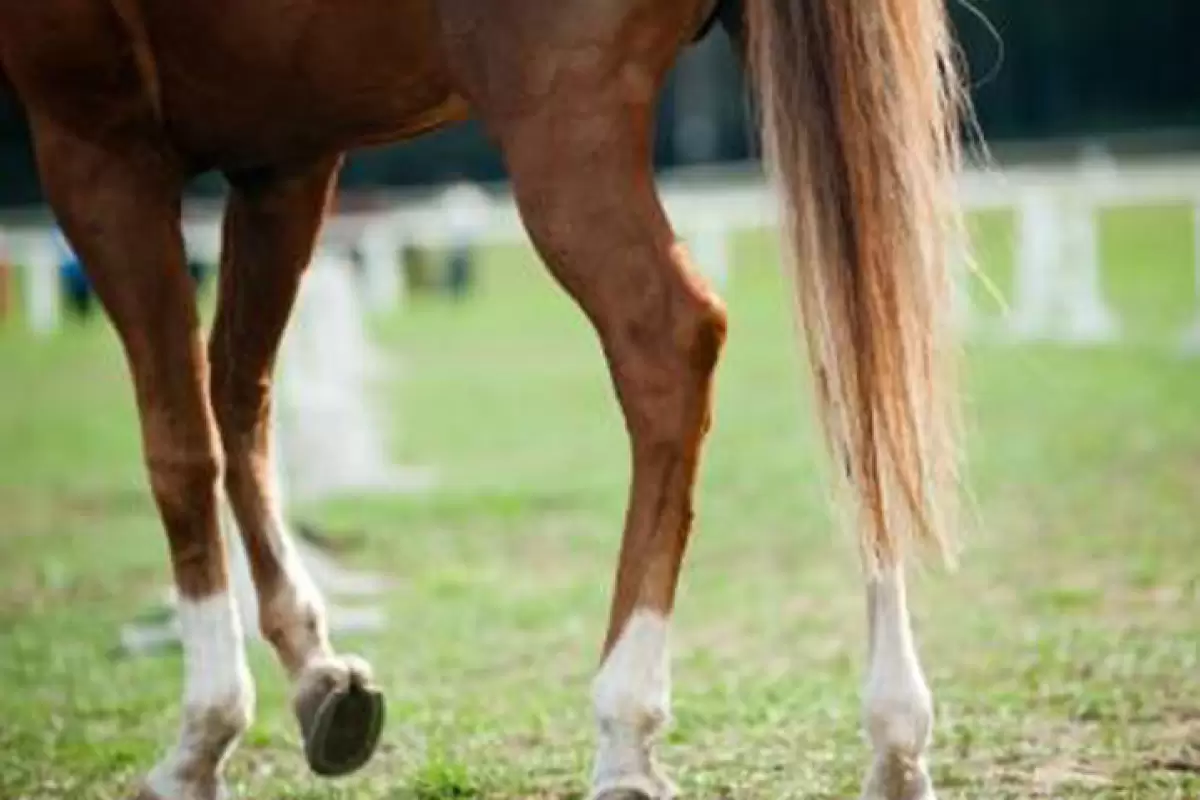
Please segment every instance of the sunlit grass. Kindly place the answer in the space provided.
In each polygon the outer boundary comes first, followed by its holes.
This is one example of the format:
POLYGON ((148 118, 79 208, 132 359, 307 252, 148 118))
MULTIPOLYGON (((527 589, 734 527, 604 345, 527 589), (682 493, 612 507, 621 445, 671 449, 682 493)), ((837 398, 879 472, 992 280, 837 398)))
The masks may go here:
MULTIPOLYGON (((1105 285, 1133 343, 1084 349, 1006 345, 984 337, 970 349, 967 391, 971 437, 971 526, 959 573, 922 572, 914 591, 922 650, 940 705, 933 766, 946 798, 1193 798, 1200 794, 1200 368, 1176 354, 1174 336, 1190 312, 1190 241, 1185 216, 1169 211, 1116 214, 1105 222, 1105 285)), ((371 658, 392 702, 384 749, 360 776, 334 784, 305 773, 280 671, 266 651, 252 651, 259 688, 258 720, 231 767, 234 789, 244 798, 580 798, 592 746, 587 690, 604 626, 628 474, 625 436, 595 339, 587 323, 523 248, 488 251, 477 296, 461 306, 425 297, 374 327, 399 367, 392 391, 378 398, 396 424, 386 435, 400 460, 435 467, 443 479, 438 491, 422 497, 350 498, 292 513, 367 536, 353 562, 386 568, 400 584, 387 600, 392 626, 385 635, 343 643, 371 658)), ((863 599, 851 541, 833 533, 818 474, 823 467, 773 251, 765 237, 747 234, 737 242, 737 271, 727 293, 732 323, 675 626, 675 722, 662 753, 689 797, 709 798, 841 798, 855 795, 868 754, 858 731, 857 687, 864 653, 863 599)), ((181 680, 178 656, 124 661, 110 656, 119 623, 157 599, 167 575, 165 544, 145 489, 130 391, 115 339, 104 325, 93 325, 37 341, 11 326, 0 333, 0 798, 121 798, 173 738, 181 680)), ((984 268, 1002 290, 1011 292, 1011 223, 997 216, 980 223, 984 268)), ((1001 313, 986 296, 975 293, 982 314, 1001 313)))

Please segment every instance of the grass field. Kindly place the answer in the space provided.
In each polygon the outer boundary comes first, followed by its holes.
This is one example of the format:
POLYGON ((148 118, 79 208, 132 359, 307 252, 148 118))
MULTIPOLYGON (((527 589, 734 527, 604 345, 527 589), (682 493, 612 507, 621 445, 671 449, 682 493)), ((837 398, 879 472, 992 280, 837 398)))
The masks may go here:
MULTIPOLYGON (((1110 215, 1105 226, 1106 287, 1128 327, 1125 344, 1091 349, 1007 345, 981 338, 968 353, 972 517, 959 572, 923 571, 913 591, 922 650, 939 705, 933 765, 943 798, 1198 798, 1200 785, 1200 364, 1178 357, 1172 337, 1190 316, 1190 238, 1185 210, 1163 209, 1110 215)), ((400 582, 387 601, 393 624, 385 636, 341 642, 371 659, 392 703, 383 749, 364 773, 336 784, 312 779, 303 767, 281 673, 263 647, 251 651, 259 692, 257 722, 230 766, 232 786, 243 798, 579 798, 591 751, 588 686, 604 625, 628 473, 623 431, 591 330, 523 250, 489 252, 479 296, 460 307, 428 300, 378 324, 378 335, 402 364, 403 377, 381 401, 395 409, 389 436, 401 460, 437 467, 442 488, 424 497, 350 499, 294 512, 336 530, 363 531, 366 543, 352 562, 385 568, 400 582)), ((832 532, 818 473, 822 464, 772 251, 759 236, 739 240, 736 276, 728 291, 732 328, 675 625, 675 721, 661 754, 689 798, 839 798, 855 796, 868 753, 858 729, 858 687, 865 651, 863 600, 851 541, 832 532)), ((178 655, 127 661, 111 656, 119 625, 157 598, 167 574, 165 544, 144 483, 123 360, 106 325, 69 328, 37 342, 12 325, 0 332, 0 798, 122 798, 175 735, 181 672, 178 655)), ((1003 290, 1010 283, 1005 219, 981 220, 984 267, 1003 290)))

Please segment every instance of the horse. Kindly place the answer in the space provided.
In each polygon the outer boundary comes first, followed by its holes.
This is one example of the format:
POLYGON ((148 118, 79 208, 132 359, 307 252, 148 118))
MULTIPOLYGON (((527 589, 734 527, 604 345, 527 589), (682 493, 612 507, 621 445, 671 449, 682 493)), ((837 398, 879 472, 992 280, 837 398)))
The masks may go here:
POLYGON ((347 775, 367 762, 380 740, 385 704, 367 663, 333 649, 321 600, 291 545, 271 483, 271 379, 277 348, 347 150, 403 140, 474 117, 499 146, 527 234, 557 283, 572 296, 597 332, 626 425, 633 471, 609 618, 591 691, 597 733, 589 798, 656 800, 676 793, 654 752, 670 709, 668 630, 689 532, 698 463, 713 414, 712 384, 727 330, 727 312, 678 243, 657 196, 651 155, 655 102, 678 55, 714 19, 729 32, 752 87, 768 172, 782 204, 781 239, 815 391, 847 527, 858 537, 870 625, 862 714, 873 754, 862 788, 870 800, 928 800, 935 797, 926 758, 933 722, 932 698, 918 658, 906 599, 905 573, 912 554, 931 551, 952 559, 958 454, 947 245, 957 223, 953 191, 964 103, 943 0, 263 0, 43 0, 0 3, 0 82, 25 111, 44 194, 122 342, 137 404, 148 482, 167 536, 183 641, 184 685, 179 739, 135 788, 139 800, 214 800, 223 793, 222 768, 251 722, 254 699, 218 521, 219 492, 228 497, 246 548, 259 601, 259 624, 289 679, 307 763, 317 775, 347 775), (181 233, 181 200, 186 180, 216 170, 228 179, 216 315, 207 342, 198 321, 181 233))

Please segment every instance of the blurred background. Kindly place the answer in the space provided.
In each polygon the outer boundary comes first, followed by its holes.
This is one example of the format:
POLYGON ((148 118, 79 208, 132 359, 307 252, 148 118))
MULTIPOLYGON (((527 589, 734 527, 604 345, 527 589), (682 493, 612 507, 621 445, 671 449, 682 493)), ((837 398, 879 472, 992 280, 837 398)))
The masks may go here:
MULTIPOLYGON (((951 4, 991 162, 973 161, 960 182, 976 269, 963 271, 957 309, 967 347, 968 512, 964 564, 954 575, 922 574, 915 594, 924 656, 939 698, 937 781, 966 797, 1200 798, 1200 422, 1200 8, 1193 0, 981 0, 951 4)), ((355 797, 499 797, 569 797, 589 755, 586 687, 603 627, 628 478, 625 435, 593 331, 538 264, 512 207, 498 154, 473 123, 413 142, 354 154, 285 343, 275 407, 280 482, 311 567, 333 602, 334 630, 374 660, 399 713, 389 729, 395 748, 368 770, 355 797)), ((677 615, 676 721, 668 756, 693 797, 844 797, 856 793, 862 759, 856 696, 863 638, 859 577, 850 540, 830 535, 819 435, 813 430, 774 239, 774 209, 759 170, 742 77, 719 30, 685 53, 662 100, 655 152, 665 202, 681 236, 730 305, 731 328, 677 615)), ((160 652, 173 638, 164 540, 145 486, 130 388, 118 344, 42 203, 19 110, 0 101, 0 686, 0 797, 113 797, 173 732, 178 660, 127 657, 160 652)), ((281 796, 306 782, 269 654, 254 650, 261 719, 233 773, 246 796, 281 796)), ((184 219, 190 259, 205 317, 211 313, 222 182, 211 175, 193 184, 184 219)))

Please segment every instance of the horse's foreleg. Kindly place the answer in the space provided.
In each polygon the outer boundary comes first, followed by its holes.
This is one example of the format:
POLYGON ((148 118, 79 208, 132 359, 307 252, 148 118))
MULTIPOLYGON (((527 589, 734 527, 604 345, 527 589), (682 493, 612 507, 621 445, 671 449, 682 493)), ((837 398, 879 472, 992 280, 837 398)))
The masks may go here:
POLYGON ((217 483, 220 472, 219 446, 207 392, 207 365, 179 228, 178 211, 182 180, 169 159, 150 143, 115 129, 88 131, 88 136, 110 135, 104 143, 66 131, 36 116, 33 122, 35 148, 43 185, 66 235, 79 256, 124 345, 135 388, 150 484, 165 526, 177 589, 185 674, 183 718, 179 741, 172 752, 151 772, 139 796, 156 800, 216 800, 220 795, 220 769, 252 716, 253 688, 246 666, 240 626, 229 587, 217 511, 217 483))
POLYGON ((633 465, 631 491, 602 665, 592 687, 599 737, 593 777, 593 798, 668 798, 674 790, 654 766, 651 750, 669 711, 668 623, 692 517, 692 495, 702 440, 709 424, 711 381, 726 330, 723 307, 691 269, 664 216, 653 187, 648 144, 648 114, 615 106, 608 114, 598 102, 585 113, 545 105, 538 118, 525 120, 504 140, 519 205, 533 239, 557 279, 573 295, 599 332, 630 435, 633 465))
POLYGON ((876 757, 864 788, 864 800, 933 800, 934 795, 924 756, 930 740, 933 724, 932 698, 917 656, 907 602, 903 568, 897 565, 884 568, 868 584, 868 604, 870 659, 864 701, 865 724, 876 757))
POLYGON ((370 685, 370 668, 358 658, 336 656, 329 639, 323 602, 292 545, 272 482, 270 407, 271 372, 303 272, 310 259, 340 160, 332 157, 297 169, 231 176, 232 192, 225 222, 218 308, 210 343, 213 400, 226 458, 226 490, 243 538, 259 601, 259 624, 295 685, 294 704, 305 741, 305 752, 311 767, 321 775, 343 774, 364 765, 377 744, 382 720, 382 697, 370 685))

